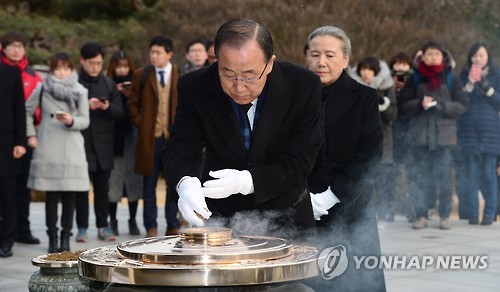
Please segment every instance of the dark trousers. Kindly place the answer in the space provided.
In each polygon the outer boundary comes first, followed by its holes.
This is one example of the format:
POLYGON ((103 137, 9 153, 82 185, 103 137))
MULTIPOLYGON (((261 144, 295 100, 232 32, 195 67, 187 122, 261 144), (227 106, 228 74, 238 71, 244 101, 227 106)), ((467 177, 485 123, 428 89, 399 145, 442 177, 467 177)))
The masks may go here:
MULTIPOLYGON (((103 170, 99 169, 94 172, 92 171, 88 173, 92 182, 94 194, 94 208, 96 220, 96 228, 108 227, 107 219, 109 211, 109 201, 108 197, 109 187, 109 181, 111 170, 103 170)), ((77 227, 80 228, 87 229, 89 224, 89 207, 88 192, 77 193, 75 202, 76 208, 76 217, 77 227)))
MULTIPOLYGON (((146 230, 157 227, 157 214, 158 212, 156 202, 156 188, 159 174, 162 167, 161 154, 161 150, 166 141, 163 136, 155 139, 155 143, 153 167, 152 176, 143 176, 143 200, 144 204, 143 215, 143 219, 146 230)), ((177 217, 178 207, 176 203, 165 200, 165 215, 168 228, 180 228, 180 223, 177 217)))
POLYGON ((479 217, 479 205, 478 192, 480 189, 485 201, 483 218, 494 219, 496 215, 497 186, 496 171, 497 158, 495 154, 464 152, 464 165, 465 173, 469 180, 466 189, 466 202, 470 219, 479 217))
POLYGON ((58 206, 59 199, 62 203, 61 226, 62 228, 62 233, 70 234, 73 224, 73 220, 75 201, 75 196, 76 192, 46 192, 45 214, 47 230, 47 234, 50 236, 55 236, 58 230, 57 226, 58 206))
POLYGON ((9 176, 7 177, 0 177, 0 248, 11 248, 16 240, 17 233, 16 210, 16 176, 9 176))
POLYGON ((410 167, 409 184, 409 190, 415 210, 416 217, 427 217, 427 212, 430 206, 434 205, 434 202, 428 202, 434 200, 436 191, 436 183, 438 184, 439 190, 439 216, 442 218, 448 218, 451 212, 452 196, 452 184, 451 180, 452 158, 451 148, 447 147, 441 147, 433 151, 429 150, 424 147, 412 147, 412 167, 410 167))
POLYGON ((19 236, 31 234, 30 227, 29 216, 31 197, 30 191, 27 187, 27 183, 29 175, 29 169, 33 151, 30 147, 26 147, 27 151, 25 155, 21 158, 22 166, 22 174, 16 176, 16 197, 17 219, 17 230, 19 236))

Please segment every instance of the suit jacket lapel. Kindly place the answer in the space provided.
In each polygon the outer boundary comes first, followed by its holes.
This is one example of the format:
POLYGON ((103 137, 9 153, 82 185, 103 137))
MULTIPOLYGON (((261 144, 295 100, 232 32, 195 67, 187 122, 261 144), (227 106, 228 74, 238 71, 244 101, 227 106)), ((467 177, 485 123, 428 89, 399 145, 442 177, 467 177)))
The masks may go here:
MULTIPOLYGON (((217 131, 221 133, 229 147, 243 160, 246 160, 247 151, 245 147, 243 138, 240 132, 237 118, 229 100, 230 97, 223 92, 218 78, 213 78, 210 85, 209 90, 212 97, 206 100, 209 114, 212 116, 217 131)), ((214 76, 210 74, 206 74, 209 76, 214 76)))
POLYGON ((355 81, 349 77, 345 71, 341 74, 341 79, 338 80, 339 84, 337 84, 330 94, 327 104, 325 122, 325 132, 327 132, 334 127, 337 122, 344 116, 355 103, 358 99, 357 96, 352 93, 355 81))
POLYGON ((268 86, 264 103, 262 107, 259 120, 254 129, 252 137, 252 142, 249 154, 248 161, 255 161, 262 152, 273 137, 276 130, 281 123, 281 121, 289 108, 290 100, 288 85, 285 80, 280 69, 279 64, 275 63, 273 67, 273 71, 269 74, 268 86))

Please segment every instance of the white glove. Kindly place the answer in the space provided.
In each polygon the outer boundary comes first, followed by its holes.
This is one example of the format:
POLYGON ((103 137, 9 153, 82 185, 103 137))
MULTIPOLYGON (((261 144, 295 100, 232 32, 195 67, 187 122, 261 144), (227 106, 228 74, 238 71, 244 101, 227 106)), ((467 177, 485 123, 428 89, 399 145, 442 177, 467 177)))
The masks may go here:
POLYGON ((196 177, 184 177, 180 182, 177 187, 177 191, 179 196, 178 205, 180 211, 185 219, 191 224, 197 226, 203 226, 204 222, 200 216, 204 218, 204 219, 208 219, 212 214, 209 210, 206 204, 205 199, 201 190, 201 184, 200 180, 196 177))
POLYGON ((384 102, 383 104, 379 104, 379 112, 381 112, 385 111, 389 108, 390 104, 391 103, 389 98, 385 96, 383 98, 384 102))
POLYGON ((212 177, 217 179, 206 181, 203 185, 202 191, 204 196, 210 198, 215 199, 219 199, 226 198, 233 194, 237 194, 240 193, 244 195, 247 195, 254 192, 253 181, 251 174, 248 170, 243 170, 241 171, 233 169, 225 169, 221 170, 215 171, 210 171, 209 174, 212 177))
POLYGON ((315 194, 311 193, 311 200, 315 221, 321 221, 320 217, 328 214, 328 210, 336 204, 340 202, 340 201, 331 190, 330 186, 325 192, 315 194))

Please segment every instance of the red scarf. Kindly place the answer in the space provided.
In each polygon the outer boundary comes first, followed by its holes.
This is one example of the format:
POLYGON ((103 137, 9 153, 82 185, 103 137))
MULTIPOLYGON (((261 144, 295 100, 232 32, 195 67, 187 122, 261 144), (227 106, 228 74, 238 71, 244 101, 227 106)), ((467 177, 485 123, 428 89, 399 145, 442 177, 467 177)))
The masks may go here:
POLYGON ((445 63, 443 62, 439 65, 430 66, 425 64, 423 61, 419 62, 418 70, 423 76, 429 79, 428 86, 429 90, 435 90, 439 88, 441 86, 442 82, 441 77, 440 79, 440 74, 443 70, 445 66, 445 63))
POLYGON ((22 73, 23 72, 26 70, 26 69, 28 65, 28 61, 26 55, 16 64, 7 59, 4 52, 1 52, 0 59, 1 57, 1 62, 2 62, 8 65, 18 67, 22 73))

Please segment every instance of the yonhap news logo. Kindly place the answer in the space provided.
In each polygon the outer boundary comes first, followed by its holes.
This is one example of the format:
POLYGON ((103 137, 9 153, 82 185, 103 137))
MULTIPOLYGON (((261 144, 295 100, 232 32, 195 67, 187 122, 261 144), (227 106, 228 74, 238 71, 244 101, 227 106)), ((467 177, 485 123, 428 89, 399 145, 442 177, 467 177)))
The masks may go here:
POLYGON ((323 279, 330 280, 343 274, 347 268, 348 264, 347 252, 345 246, 339 244, 338 246, 326 248, 319 255, 317 264, 321 272, 323 279))
MULTIPOLYGON (((392 255, 370 256, 358 256, 354 255, 351 262, 354 266, 354 270, 363 269, 371 270, 374 269, 397 270, 411 270, 415 269, 420 270, 431 268, 438 270, 485 270, 488 266, 488 256, 484 255, 438 255, 434 256, 428 255, 419 256, 415 255, 392 255)), ((333 246, 325 249, 319 254, 317 264, 323 278, 327 280, 331 280, 342 275, 346 271, 349 264, 349 256, 346 247, 342 245, 333 246)))

